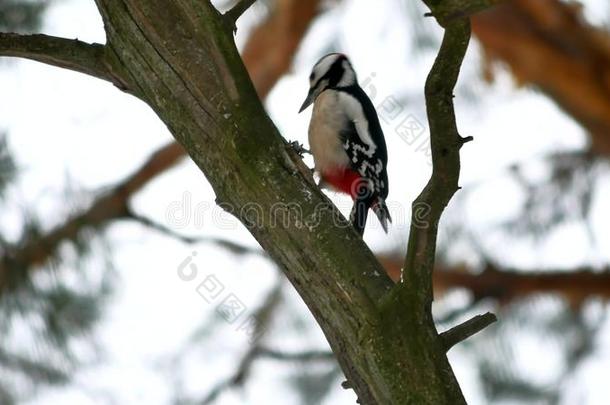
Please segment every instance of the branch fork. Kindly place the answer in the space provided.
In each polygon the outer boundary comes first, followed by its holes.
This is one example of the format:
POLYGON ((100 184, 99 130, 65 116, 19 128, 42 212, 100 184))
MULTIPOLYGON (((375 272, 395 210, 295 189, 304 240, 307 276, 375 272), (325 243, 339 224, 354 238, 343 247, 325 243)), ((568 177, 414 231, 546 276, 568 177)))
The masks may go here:
POLYGON ((94 43, 88 43, 75 39, 70 39, 41 34, 24 35, 13 33, 0 33, 0 56, 11 56, 24 58, 86 74, 112 83, 122 91, 130 92, 129 83, 120 66, 114 66, 106 56, 107 49, 105 45, 94 43))

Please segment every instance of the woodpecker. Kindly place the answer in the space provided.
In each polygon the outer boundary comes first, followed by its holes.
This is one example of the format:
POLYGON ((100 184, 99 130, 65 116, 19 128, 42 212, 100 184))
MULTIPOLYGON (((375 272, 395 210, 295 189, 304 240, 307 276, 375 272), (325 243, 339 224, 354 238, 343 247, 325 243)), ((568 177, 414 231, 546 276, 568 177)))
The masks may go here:
POLYGON ((350 220, 358 234, 363 235, 369 208, 373 210, 386 233, 391 217, 385 201, 388 195, 387 158, 387 150, 384 137, 376 111, 370 99, 358 84, 356 74, 349 59, 341 53, 331 53, 320 59, 314 66, 309 79, 310 86, 308 94, 298 113, 300 113, 313 103, 313 111, 308 132, 310 148, 315 164, 314 170, 319 174, 321 185, 328 185, 337 191, 349 194, 354 202, 350 216, 350 220))

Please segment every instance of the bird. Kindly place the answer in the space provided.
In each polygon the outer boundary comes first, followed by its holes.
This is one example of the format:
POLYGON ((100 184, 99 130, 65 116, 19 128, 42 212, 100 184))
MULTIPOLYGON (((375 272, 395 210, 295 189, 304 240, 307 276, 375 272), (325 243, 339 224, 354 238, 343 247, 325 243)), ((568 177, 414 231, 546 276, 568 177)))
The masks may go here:
POLYGON ((359 86, 356 73, 348 57, 341 53, 331 53, 321 58, 314 66, 309 77, 309 90, 307 96, 300 109, 299 114, 313 103, 313 109, 308 131, 309 147, 314 160, 314 171, 320 176, 320 184, 350 195, 354 203, 350 215, 350 221, 358 234, 363 235, 369 209, 373 210, 386 233, 388 232, 388 223, 392 221, 386 202, 389 190, 387 170, 387 149, 383 132, 374 105, 363 89, 359 86))

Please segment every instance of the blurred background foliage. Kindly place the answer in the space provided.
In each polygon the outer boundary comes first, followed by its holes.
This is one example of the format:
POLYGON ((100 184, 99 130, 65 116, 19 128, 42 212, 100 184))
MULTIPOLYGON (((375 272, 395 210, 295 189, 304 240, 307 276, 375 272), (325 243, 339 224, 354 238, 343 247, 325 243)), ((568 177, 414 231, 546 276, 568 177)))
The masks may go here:
MULTIPOLYGON (((564 148, 549 144, 544 154, 523 152, 524 160, 507 165, 503 170, 463 185, 443 218, 439 244, 435 312, 441 330, 480 311, 491 310, 498 314, 500 323, 454 350, 476 367, 466 383, 478 387, 485 404, 589 404, 586 389, 581 388, 585 364, 609 346, 602 329, 608 328, 609 272, 604 247, 608 238, 607 217, 599 208, 608 198, 610 135, 610 8, 592 0, 585 4, 556 0, 509 0, 503 5, 473 18, 477 65, 464 66, 457 95, 464 103, 461 108, 483 110, 494 81, 510 77, 521 91, 546 97, 583 129, 587 139, 580 148, 564 148), (562 261, 570 252, 557 253, 558 260, 535 259, 540 255, 555 255, 548 245, 557 238, 574 239, 574 260, 562 261), (502 191, 493 207, 480 205, 486 194, 500 183, 502 191), (589 6, 606 13, 588 11, 589 6)), ((104 360, 95 330, 116 286, 117 270, 112 264, 113 246, 104 239, 108 224, 130 221, 188 245, 213 244, 237 257, 265 256, 258 249, 220 238, 187 237, 162 224, 163 220, 136 215, 125 200, 119 211, 105 210, 99 201, 112 195, 112 186, 86 193, 76 185, 57 196, 73 205, 66 221, 53 228, 42 226, 34 209, 23 207, 22 227, 17 237, 0 233, 0 404, 38 399, 38 388, 76 384, 71 378, 78 368, 104 360)), ((194 389, 188 363, 209 356, 202 347, 213 346, 227 325, 217 314, 206 318, 179 350, 159 360, 156 366, 168 375, 174 403, 222 403, 223 392, 258 383, 257 376, 272 368, 305 405, 330 402, 343 377, 327 346, 308 347, 317 327, 281 275, 277 286, 261 292, 261 304, 255 312, 259 334, 235 355, 228 378, 212 382, 209 390, 194 389), (263 371, 251 373, 253 366, 263 371)), ((311 25, 342 18, 342 1, 269 0, 255 5, 241 39, 243 57, 262 99, 266 97, 276 83, 291 70, 302 40, 311 25)), ((415 1, 392 2, 408 26, 409 53, 398 56, 420 66, 438 48, 439 36, 422 16, 425 9, 415 1)), ((0 31, 40 32, 46 11, 51 5, 46 1, 0 0, 0 31)), ((7 127, 0 138, 0 205, 11 185, 19 182, 20 167, 12 158, 7 127)), ((164 161, 163 169, 152 172, 146 164, 126 178, 145 173, 148 182, 171 167, 183 153, 175 144, 169 144, 152 155, 150 162, 164 161)), ((419 89, 396 92, 396 100, 419 117, 426 116, 419 89)), ((392 277, 398 277, 404 245, 397 243, 395 248, 377 250, 392 277)), ((337 32, 329 32, 313 52, 318 56, 341 47, 337 32)))
POLYGON ((38 30, 42 23, 43 14, 48 5, 48 1, 44 0, 3 0, 0 4, 0 29, 4 32, 33 32, 38 30))
MULTIPOLYGON (((68 249, 59 249, 48 256, 42 244, 33 250, 27 248, 38 244, 44 237, 45 232, 33 212, 24 206, 23 215, 23 226, 17 239, 13 240, 0 233, 0 342, 0 403, 9 405, 36 395, 38 387, 50 384, 67 384, 76 367, 86 362, 95 360, 96 347, 93 331, 103 309, 104 301, 111 293, 112 265, 100 231, 79 232, 78 237, 71 240, 68 249), (97 270, 87 262, 92 251, 106 263, 97 270), (45 271, 32 274, 29 269, 42 265, 45 271), (80 271, 85 267, 93 271, 80 271), (45 257, 42 263, 38 257, 45 257)), ((0 31, 7 32, 32 33, 40 30, 49 1, 1 0, 0 5, 0 31)), ((8 133, 0 133, 0 206, 4 201, 4 193, 14 183, 19 181, 19 168, 14 160, 7 141, 8 133)), ((66 190, 66 199, 74 199, 74 193, 66 190)))

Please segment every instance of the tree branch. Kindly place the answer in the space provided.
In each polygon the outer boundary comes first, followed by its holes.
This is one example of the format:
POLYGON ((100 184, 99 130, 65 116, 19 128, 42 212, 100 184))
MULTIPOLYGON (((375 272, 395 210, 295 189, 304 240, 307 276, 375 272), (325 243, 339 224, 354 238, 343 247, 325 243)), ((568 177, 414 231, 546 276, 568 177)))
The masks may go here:
POLYGON ((438 226, 441 214, 458 187, 460 168, 459 151, 464 142, 457 129, 453 100, 453 92, 470 37, 470 23, 464 19, 450 24, 446 29, 439 52, 426 81, 425 90, 426 103, 430 132, 433 172, 426 186, 413 203, 412 218, 407 251, 404 267, 406 273, 403 278, 404 283, 398 284, 413 291, 428 312, 432 301, 432 274, 435 257, 438 226))
MULTIPOLYGON (((462 138, 458 133, 453 102, 453 93, 470 38, 470 24, 468 20, 456 20, 446 25, 442 43, 434 63, 428 75, 425 86, 426 105, 429 124, 433 168, 431 177, 419 196, 413 201, 412 219, 405 261, 399 282, 383 300, 384 329, 396 328, 396 324, 420 325, 419 337, 415 337, 417 329, 402 327, 402 344, 407 346, 407 351, 412 351, 416 347, 426 347, 429 368, 419 368, 417 376, 410 376, 426 386, 445 386, 439 390, 443 395, 433 400, 425 397, 417 399, 411 397, 409 403, 439 403, 466 404, 446 357, 445 344, 436 331, 431 311, 433 293, 432 280, 439 220, 444 209, 455 192, 459 189, 458 184, 460 169, 459 151, 468 138, 462 138), (446 377, 442 383, 439 379, 440 374, 446 377)), ((424 0, 436 16, 438 1, 424 0)), ((357 384, 348 377, 347 384, 357 390, 357 384)), ((421 356, 421 352, 412 352, 408 356, 413 358, 421 356)), ((416 367, 404 363, 401 367, 416 367)))
POLYGON ((203 236, 190 236, 181 234, 166 226, 151 219, 136 213, 130 208, 128 208, 127 213, 120 219, 127 219, 132 220, 144 226, 169 237, 180 241, 187 244, 206 243, 213 244, 225 249, 231 253, 237 255, 245 255, 249 254, 267 257, 263 249, 257 248, 252 248, 227 239, 215 237, 203 236))
MULTIPOLYGON (((440 264, 435 265, 433 276, 434 293, 435 297, 440 297, 446 292, 461 288, 467 290, 477 300, 488 298, 495 299, 502 305, 507 304, 516 299, 537 294, 558 294, 575 306, 579 305, 588 298, 596 297, 605 300, 610 300, 610 268, 599 269, 587 268, 575 268, 570 270, 552 269, 545 271, 530 269, 505 268, 488 263, 481 269, 473 269, 463 265, 451 266, 440 264)), ((392 279, 397 283, 400 279, 400 273, 404 263, 403 259, 394 255, 378 255, 378 258, 392 279)))
POLYGON ((286 361, 304 362, 317 361, 321 360, 326 361, 336 360, 334 353, 332 351, 324 350, 313 350, 298 352, 290 352, 280 351, 268 348, 260 347, 257 352, 258 356, 275 360, 286 361))
POLYGON ((123 89, 127 89, 126 80, 120 78, 109 69, 105 56, 105 46, 100 44, 91 44, 80 41, 39 34, 29 35, 24 35, 12 33, 0 33, 0 56, 8 56, 25 58, 90 75, 94 77, 109 81, 123 89))
POLYGON ((497 321, 496 316, 489 312, 482 315, 478 315, 440 334, 442 340, 447 351, 455 345, 463 341, 484 329, 491 324, 497 321))
POLYGON ((495 299, 502 305, 509 303, 514 300, 531 295, 540 294, 558 294, 576 307, 589 298, 597 297, 606 300, 610 300, 610 268, 596 270, 589 268, 576 268, 571 271, 551 270, 542 272, 523 269, 501 269, 496 266, 488 264, 481 273, 473 273, 462 267, 450 269, 442 266, 435 271, 435 285, 440 291, 457 288, 463 288, 469 291, 476 300, 487 298, 495 299))

